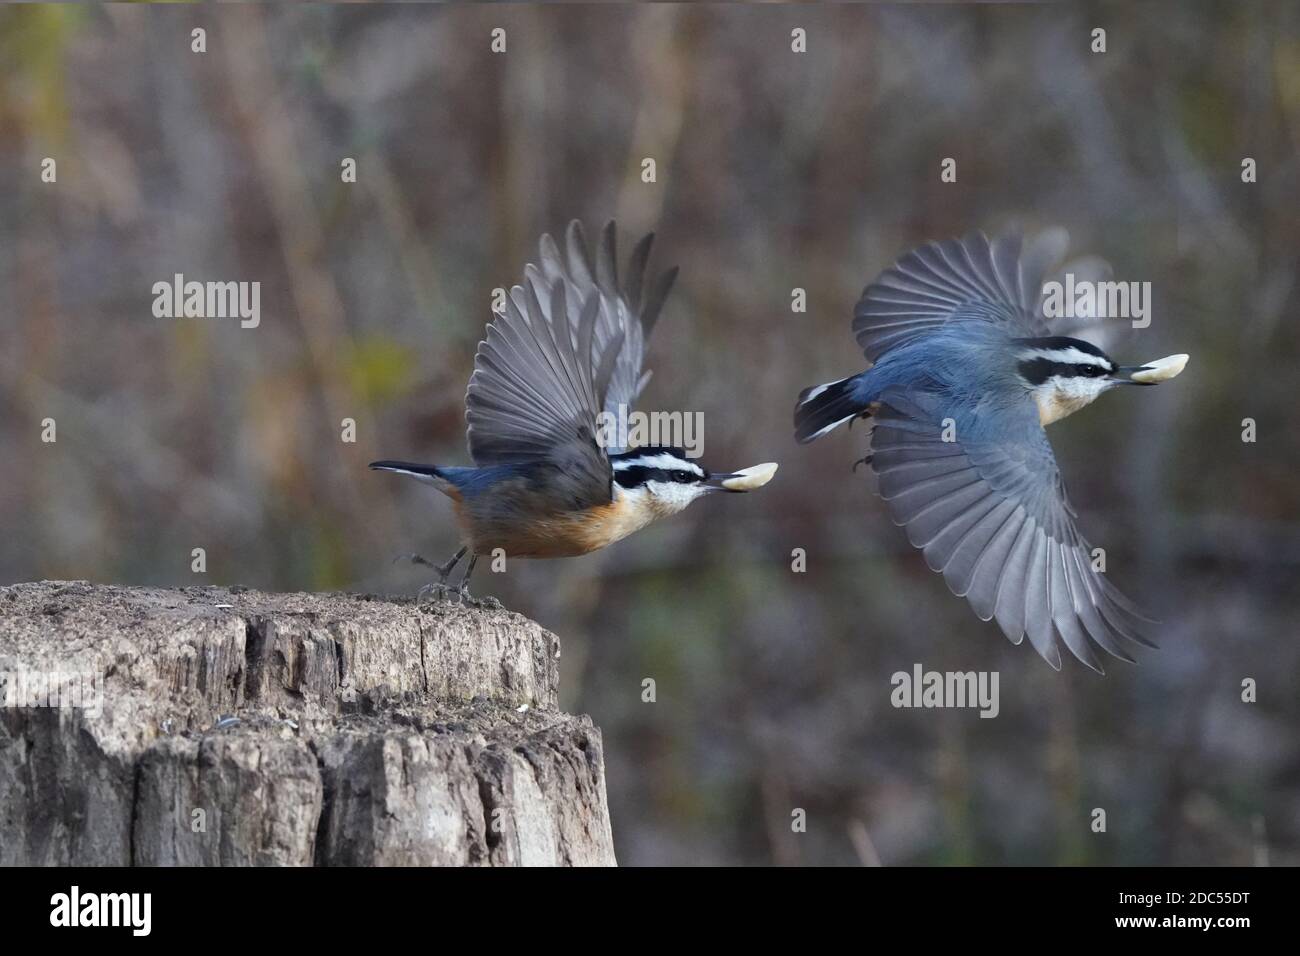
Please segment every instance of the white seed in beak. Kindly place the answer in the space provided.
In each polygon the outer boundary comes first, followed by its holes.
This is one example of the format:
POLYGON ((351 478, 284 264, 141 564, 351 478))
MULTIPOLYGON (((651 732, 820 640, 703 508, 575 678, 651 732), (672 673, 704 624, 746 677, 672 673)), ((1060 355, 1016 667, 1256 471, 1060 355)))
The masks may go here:
POLYGON ((1144 369, 1130 375, 1131 380, 1140 383, 1156 383, 1171 379, 1181 373, 1188 361, 1190 355, 1184 354, 1176 354, 1146 363, 1144 369))
POLYGON ((733 476, 722 481, 722 488, 733 491, 749 491, 760 487, 769 482, 778 468, 778 464, 769 462, 756 465, 737 472, 733 476))

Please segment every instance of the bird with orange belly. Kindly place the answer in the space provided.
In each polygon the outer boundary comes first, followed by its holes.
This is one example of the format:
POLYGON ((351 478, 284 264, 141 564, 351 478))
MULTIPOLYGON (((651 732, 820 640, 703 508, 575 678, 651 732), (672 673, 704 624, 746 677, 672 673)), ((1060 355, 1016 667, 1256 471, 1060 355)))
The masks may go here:
POLYGON ((564 254, 548 234, 540 240, 540 265, 527 265, 523 285, 512 287, 503 312, 492 323, 477 352, 465 402, 469 451, 475 466, 439 466, 390 460, 372 462, 370 468, 408 475, 429 484, 452 499, 463 545, 438 571, 439 580, 430 587, 446 592, 448 575, 468 552, 471 558, 456 593, 464 596, 478 556, 499 551, 510 557, 547 558, 578 556, 605 547, 662 518, 678 513, 697 498, 716 491, 745 492, 766 484, 778 467, 771 462, 733 473, 713 474, 676 446, 609 447, 599 426, 602 411, 611 416, 631 409, 650 375, 642 369, 645 346, 676 275, 675 268, 656 277, 647 289, 644 282, 653 236, 648 234, 635 247, 624 282, 618 278, 614 223, 604 227, 593 266, 579 222, 574 221, 566 233, 564 254))

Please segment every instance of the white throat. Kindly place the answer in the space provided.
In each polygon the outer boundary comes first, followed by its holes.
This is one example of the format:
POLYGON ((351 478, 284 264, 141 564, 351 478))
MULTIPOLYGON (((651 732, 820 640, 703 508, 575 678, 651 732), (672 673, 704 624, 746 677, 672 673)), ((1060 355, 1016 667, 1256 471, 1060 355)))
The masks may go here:
POLYGON ((1040 424, 1045 426, 1059 420, 1088 405, 1113 384, 1109 379, 1072 376, 1053 376, 1031 390, 1039 412, 1040 424))
POLYGON ((708 487, 695 483, 684 483, 651 481, 637 487, 625 488, 614 482, 614 499, 630 512, 644 519, 645 523, 680 512, 698 497, 708 493, 708 487))

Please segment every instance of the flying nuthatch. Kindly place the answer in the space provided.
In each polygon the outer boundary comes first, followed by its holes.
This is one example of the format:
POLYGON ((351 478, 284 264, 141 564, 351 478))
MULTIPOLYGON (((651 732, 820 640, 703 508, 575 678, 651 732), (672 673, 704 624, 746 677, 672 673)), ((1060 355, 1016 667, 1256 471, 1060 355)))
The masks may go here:
POLYGON ((574 220, 567 230, 565 256, 548 234, 540 239, 540 266, 526 265, 524 284, 512 288, 503 313, 491 323, 478 349, 466 399, 467 438, 474 467, 446 467, 385 460, 371 463, 370 468, 407 474, 434 486, 453 500, 464 546, 438 570, 440 589, 466 551, 472 554, 459 590, 463 595, 478 557, 500 549, 508 556, 544 558, 582 555, 611 544, 659 519, 679 512, 697 498, 712 491, 747 491, 767 483, 777 466, 770 463, 727 474, 711 474, 677 446, 611 447, 599 425, 602 410, 610 416, 627 415, 650 375, 642 370, 644 348, 677 273, 676 267, 658 276, 647 289, 643 281, 654 235, 644 236, 632 254, 625 283, 618 282, 613 221, 604 228, 593 268, 580 224, 574 220))
POLYGON ((1017 234, 990 241, 982 234, 923 245, 901 258, 865 289, 856 307, 852 328, 872 367, 859 374, 802 391, 795 412, 796 439, 804 444, 857 417, 873 416, 869 462, 892 516, 956 595, 965 597, 982 620, 994 619, 1015 645, 1025 637, 1056 670, 1061 666, 1056 634, 1083 663, 1101 672, 1092 643, 1127 661, 1132 644, 1155 647, 1143 634, 1149 623, 1094 564, 1094 554, 1079 532, 1044 427, 1087 405, 1104 392, 1120 385, 1151 385, 1180 373, 1188 357, 1182 354, 1141 366, 1120 367, 1095 344, 1064 334, 1100 322, 1096 314, 1067 323, 1047 316, 1043 307, 1043 276, 1063 257, 1068 240, 1063 230, 1050 230, 1023 246, 1017 234))

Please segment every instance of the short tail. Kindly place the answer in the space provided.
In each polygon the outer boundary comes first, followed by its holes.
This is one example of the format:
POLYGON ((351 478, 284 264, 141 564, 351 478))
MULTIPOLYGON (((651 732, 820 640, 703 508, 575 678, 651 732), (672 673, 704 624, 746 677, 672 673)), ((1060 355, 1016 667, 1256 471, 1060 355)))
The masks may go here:
POLYGON ((806 444, 844 423, 866 412, 867 405, 855 396, 855 386, 859 376, 852 377, 806 389, 800 393, 794 416, 795 436, 799 443, 806 444))
POLYGON ((369 463, 369 469, 385 471, 408 475, 433 486, 444 493, 449 494, 458 490, 443 469, 436 466, 393 460, 382 460, 369 463))

